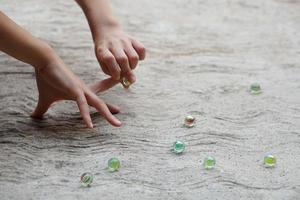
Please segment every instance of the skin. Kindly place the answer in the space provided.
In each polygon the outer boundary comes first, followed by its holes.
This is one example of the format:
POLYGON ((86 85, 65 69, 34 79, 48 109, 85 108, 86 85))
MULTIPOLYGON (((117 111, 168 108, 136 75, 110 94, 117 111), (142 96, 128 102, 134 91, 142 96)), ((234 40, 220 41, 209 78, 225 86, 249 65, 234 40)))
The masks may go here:
POLYGON ((53 103, 60 100, 71 100, 76 101, 84 122, 88 128, 92 128, 93 124, 89 112, 89 105, 97 109, 100 114, 110 123, 115 126, 121 126, 121 122, 111 113, 119 113, 119 108, 113 105, 106 104, 105 102, 96 96, 96 92, 101 92, 108 89, 118 83, 118 81, 111 78, 101 81, 99 81, 90 86, 88 86, 68 68, 51 47, 44 42, 36 38, 8 18, 4 13, 0 12, 0 50, 17 59, 33 66, 36 72, 36 80, 39 92, 39 97, 38 104, 31 116, 41 118, 53 103))
POLYGON ((120 78, 124 77, 132 83, 134 83, 136 79, 133 71, 137 66, 139 60, 144 60, 146 51, 142 43, 130 36, 123 32, 119 24, 112 14, 111 9, 109 5, 108 0, 75 0, 80 6, 85 14, 89 24, 93 38, 95 49, 95 53, 99 63, 104 73, 111 76, 115 80, 120 80, 120 78))
POLYGON ((39 94, 39 98, 37 106, 31 116, 38 118, 42 118, 52 104, 57 101, 64 100, 71 100, 76 101, 84 122, 88 128, 92 128, 93 124, 89 112, 89 106, 96 108, 101 115, 110 123, 115 126, 120 127, 121 123, 117 118, 112 115, 121 111, 118 107, 106 103, 95 95, 112 87, 116 84, 124 77, 132 83, 137 80, 133 72, 139 61, 145 59, 145 47, 137 40, 123 32, 119 24, 112 14, 111 9, 107 0, 76 0, 85 14, 89 24, 93 38, 96 57, 104 73, 112 77, 105 80, 97 82, 90 86, 88 86, 68 68, 50 46, 36 38, 16 24, 0 11, 0 50, 17 59, 33 66, 36 72, 36 78, 39 94))

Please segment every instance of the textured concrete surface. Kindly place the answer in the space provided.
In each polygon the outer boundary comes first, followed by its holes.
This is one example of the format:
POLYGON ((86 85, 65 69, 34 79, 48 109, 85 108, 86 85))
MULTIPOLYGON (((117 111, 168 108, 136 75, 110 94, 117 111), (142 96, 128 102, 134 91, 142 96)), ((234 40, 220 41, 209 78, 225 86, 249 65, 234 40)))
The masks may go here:
MULTIPOLYGON (((115 15, 119 18, 125 30, 140 39, 148 49, 148 58, 136 69, 137 83, 127 92, 118 86, 100 96, 120 106, 123 112, 117 116, 124 124, 122 128, 113 128, 93 111, 94 130, 84 130, 75 104, 68 102, 59 103, 51 109, 43 121, 30 120, 29 114, 34 108, 38 97, 32 68, 0 53, 0 193, 1 199, 176 199, 184 200, 203 199, 300 199, 300 15, 300 2, 296 0, 218 0, 214 1, 194 0, 131 0, 127 1, 113 0, 112 4, 115 15), (105 170, 107 159, 117 156, 123 164, 119 173, 110 173, 105 170), (170 147, 175 139, 181 139, 187 142, 186 152, 179 156, 170 153, 170 147), (96 174, 92 188, 81 188, 79 184, 80 175, 87 171, 96 174), (278 164, 275 169, 265 169, 262 165, 262 159, 267 152, 277 156, 278 164), (216 170, 205 171, 200 163, 207 154, 217 158, 216 170), (186 114, 193 114, 197 119, 197 126, 189 130, 182 127, 182 121, 186 114), (257 96, 249 95, 248 88, 252 82, 260 82, 264 92, 257 96)), ((73 70, 88 83, 104 78, 95 59, 90 33, 83 14, 73 1, 45 0, 1 0, 0 9, 32 33, 50 44, 73 70)))

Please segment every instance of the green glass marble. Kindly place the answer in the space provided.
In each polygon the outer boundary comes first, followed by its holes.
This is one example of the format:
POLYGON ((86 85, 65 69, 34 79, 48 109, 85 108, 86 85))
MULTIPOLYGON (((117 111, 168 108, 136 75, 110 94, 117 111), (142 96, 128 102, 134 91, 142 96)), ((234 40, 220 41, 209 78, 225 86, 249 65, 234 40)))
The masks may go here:
POLYGON ((185 149, 185 145, 184 142, 178 140, 176 141, 175 141, 173 145, 173 149, 174 153, 178 154, 182 153, 185 149))
POLYGON ((204 164, 204 168, 209 170, 214 168, 216 163, 216 161, 214 157, 210 156, 209 156, 205 158, 204 161, 203 166, 204 164))
POLYGON ((270 155, 266 155, 264 158, 264 163, 265 167, 275 167, 276 163, 276 158, 272 155, 268 154, 270 155))
POLYGON ((121 83, 125 89, 128 89, 132 83, 126 78, 124 76, 121 80, 121 83))
POLYGON ((190 115, 189 115, 185 117, 184 124, 185 127, 190 128, 194 127, 195 123, 194 125, 195 119, 196 118, 190 115))
POLYGON ((261 86, 257 83, 253 83, 252 85, 251 83, 250 90, 251 94, 259 94, 263 91, 261 91, 261 86))
POLYGON ((93 181, 93 175, 91 173, 87 172, 85 174, 84 172, 81 176, 80 182, 82 186, 86 187, 90 187, 93 181))
POLYGON ((112 158, 108 160, 108 171, 113 172, 118 171, 120 167, 120 161, 116 158, 112 158))

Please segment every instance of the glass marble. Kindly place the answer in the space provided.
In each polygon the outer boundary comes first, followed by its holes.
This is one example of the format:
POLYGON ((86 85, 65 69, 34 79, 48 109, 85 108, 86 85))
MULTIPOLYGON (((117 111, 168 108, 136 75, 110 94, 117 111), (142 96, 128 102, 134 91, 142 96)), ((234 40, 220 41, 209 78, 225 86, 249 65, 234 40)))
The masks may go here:
POLYGON ((85 174, 84 172, 81 176, 80 182, 82 186, 86 187, 90 187, 91 183, 92 185, 93 179, 93 175, 91 173, 87 172, 85 174))
POLYGON ((124 77, 121 79, 121 83, 125 89, 128 89, 130 87, 131 83, 131 82, 124 77))
POLYGON ((252 85, 251 83, 250 90, 251 94, 259 94, 263 91, 261 91, 261 86, 257 83, 253 83, 252 85))
POLYGON ((184 122, 184 126, 189 128, 194 127, 195 119, 193 116, 189 115, 187 117, 186 115, 184 122))
POLYGON ((209 156, 205 158, 204 161, 203 166, 204 164, 204 168, 209 170, 214 168, 216 163, 216 161, 214 157, 210 156, 209 156))
POLYGON ((108 171, 113 172, 118 171, 120 167, 120 161, 116 158, 112 158, 108 160, 108 171))
POLYGON ((173 145, 173 149, 174 153, 178 154, 182 153, 185 149, 185 145, 184 142, 178 140, 176 141, 175 141, 173 145))
POLYGON ((270 155, 266 155, 264 158, 264 163, 265 167, 275 167, 276 163, 276 158, 272 155, 268 154, 270 155))

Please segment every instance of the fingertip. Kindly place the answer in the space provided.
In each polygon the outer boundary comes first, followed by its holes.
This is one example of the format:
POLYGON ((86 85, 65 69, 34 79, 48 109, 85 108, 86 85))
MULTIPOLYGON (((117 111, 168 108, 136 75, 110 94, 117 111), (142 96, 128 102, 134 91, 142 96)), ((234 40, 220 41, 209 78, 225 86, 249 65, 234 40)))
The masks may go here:
POLYGON ((143 60, 145 60, 146 55, 145 51, 143 54, 142 52, 140 58, 141 62, 143 60))
POLYGON ((118 106, 107 104, 108 109, 110 110, 111 114, 118 114, 120 112, 120 108, 118 106))
POLYGON ((90 116, 85 116, 83 119, 84 122, 87 128, 92 129, 93 128, 93 124, 91 120, 90 116))
POLYGON ((89 123, 88 124, 88 128, 92 129, 93 127, 93 123, 91 122, 89 123))
POLYGON ((116 127, 121 127, 122 125, 122 124, 118 119, 115 124, 116 127))
POLYGON ((116 114, 120 113, 120 110, 118 109, 113 109, 115 110, 110 110, 111 114, 115 115, 116 114))
POLYGON ((133 40, 132 43, 132 45, 136 51, 139 56, 139 60, 144 60, 146 56, 146 49, 142 43, 136 40, 133 40))
POLYGON ((110 111, 107 105, 100 99, 96 96, 94 95, 96 94, 91 94, 89 97, 90 101, 92 106, 96 108, 101 115, 112 125, 118 127, 120 127, 122 124, 110 111))
POLYGON ((93 126, 91 118, 89 112, 89 107, 85 96, 83 95, 85 94, 82 94, 78 95, 78 96, 76 100, 79 110, 83 120, 86 125, 86 127, 91 128, 93 128, 93 126))
POLYGON ((136 78, 134 74, 131 72, 129 73, 128 73, 126 77, 130 82, 132 84, 136 82, 136 78))
POLYGON ((121 110, 119 107, 115 107, 115 110, 113 110, 112 114, 116 114, 120 113, 120 109, 121 110))
POLYGON ((109 123, 116 127, 120 127, 122 124, 117 118, 112 115, 111 114, 109 118, 107 118, 107 119, 109 123))
POLYGON ((30 116, 31 118, 42 119, 43 117, 43 115, 38 114, 35 112, 31 113, 30 116))

